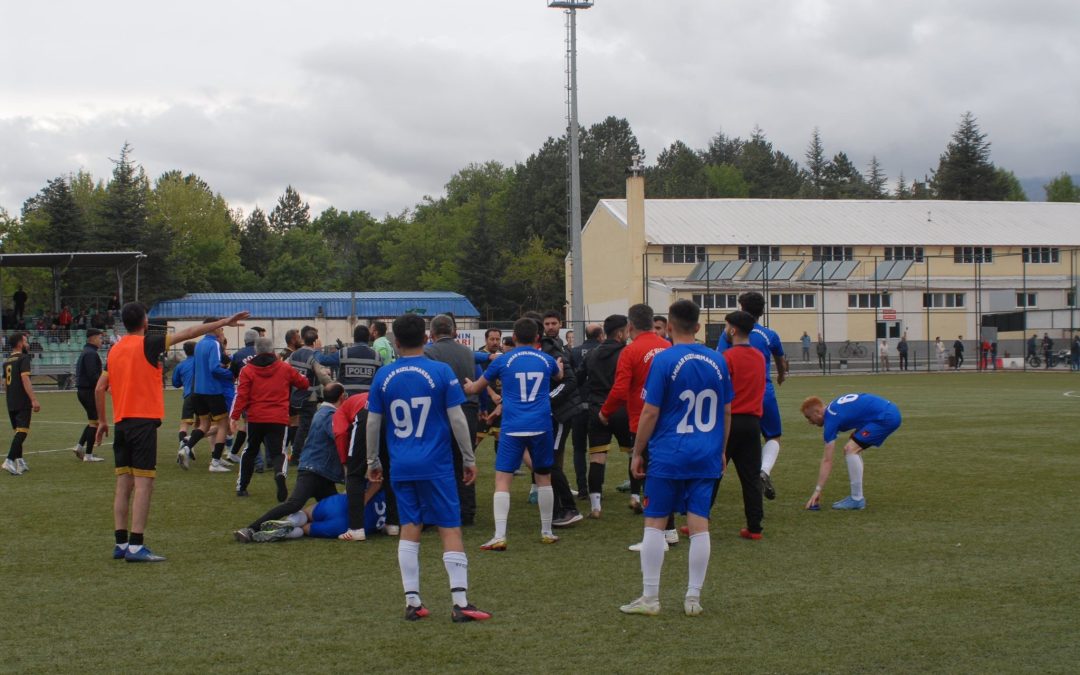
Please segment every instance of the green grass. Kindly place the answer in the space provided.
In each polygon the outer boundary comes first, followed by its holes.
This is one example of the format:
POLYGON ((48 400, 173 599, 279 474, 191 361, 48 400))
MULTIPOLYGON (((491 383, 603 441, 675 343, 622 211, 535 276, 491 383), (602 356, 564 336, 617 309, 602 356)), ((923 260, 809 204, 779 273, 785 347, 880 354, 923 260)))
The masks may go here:
MULTIPOLYGON (((404 623, 395 540, 383 536, 362 544, 307 540, 270 545, 238 545, 229 534, 274 503, 270 474, 257 475, 247 500, 233 496, 234 476, 207 473, 205 444, 196 469, 184 474, 172 464, 178 398, 169 396, 170 420, 161 430, 160 472, 146 541, 170 560, 157 566, 112 562, 111 463, 79 464, 67 450, 78 436, 80 412, 73 393, 45 394, 26 447, 32 472, 19 478, 0 474, 3 515, 0 526, 0 606, 3 610, 0 671, 326 672, 337 670, 504 671, 957 672, 1075 672, 1080 653, 1080 465, 1076 429, 1080 399, 1062 396, 1080 381, 1066 373, 797 377, 779 390, 787 433, 774 477, 779 499, 766 503, 765 540, 749 543, 736 537, 743 520, 737 480, 725 480, 712 522, 712 558, 699 619, 681 615, 688 546, 675 546, 666 558, 660 594, 665 610, 656 618, 622 616, 616 606, 641 594, 638 558, 624 547, 640 538, 641 524, 613 488, 622 478, 623 458, 616 458, 609 473, 605 518, 569 529, 557 547, 538 544, 536 508, 526 505, 527 484, 514 485, 507 553, 483 553, 476 549, 491 533, 492 446, 481 446, 480 512, 477 526, 466 531, 471 599, 496 615, 486 624, 454 625, 437 535, 423 536, 422 590, 433 617, 417 624, 404 623), (820 433, 799 418, 798 403, 812 392, 825 398, 852 391, 872 391, 893 399, 903 409, 904 425, 884 447, 866 452, 866 512, 802 511, 814 483, 821 450, 820 433)), ((840 461, 825 491, 826 504, 846 495, 846 469, 840 461)))

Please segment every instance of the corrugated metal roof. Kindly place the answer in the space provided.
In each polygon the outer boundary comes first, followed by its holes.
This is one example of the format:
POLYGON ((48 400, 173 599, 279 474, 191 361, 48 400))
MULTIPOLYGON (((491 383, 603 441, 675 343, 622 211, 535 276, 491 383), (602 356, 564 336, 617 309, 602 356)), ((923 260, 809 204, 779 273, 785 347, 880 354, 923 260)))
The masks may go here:
MULTIPOLYGON (((241 311, 250 311, 253 318, 313 318, 321 312, 326 318, 347 318, 352 312, 352 292, 327 292, 323 293, 200 293, 190 294, 178 299, 162 301, 154 305, 149 314, 152 319, 177 319, 225 316, 241 311)), ((465 296, 455 293, 434 291, 430 292, 356 292, 356 312, 359 317, 394 317, 410 312, 426 316, 449 313, 459 317, 479 317, 479 312, 465 296)))
MULTIPOLYGON (((793 200, 771 199, 645 199, 645 231, 648 242, 659 245, 697 244, 702 245, 907 245, 939 246, 972 245, 1003 246, 1080 246, 1080 203, 947 201, 941 200, 793 200)), ((626 226, 626 200, 604 199, 596 207, 606 209, 626 226)))

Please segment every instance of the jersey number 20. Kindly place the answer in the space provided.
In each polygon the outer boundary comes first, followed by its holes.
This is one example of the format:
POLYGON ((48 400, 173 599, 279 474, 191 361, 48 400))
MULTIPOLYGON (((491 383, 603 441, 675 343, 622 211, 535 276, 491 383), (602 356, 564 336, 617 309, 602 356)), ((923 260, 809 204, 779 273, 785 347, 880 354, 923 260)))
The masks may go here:
POLYGON ((716 391, 708 389, 698 392, 691 390, 685 390, 679 395, 679 399, 687 403, 687 409, 682 419, 677 426, 676 432, 682 434, 694 433, 695 431, 708 432, 714 428, 717 420, 718 404, 718 397, 716 391))
POLYGON ((414 397, 407 402, 401 399, 394 400, 390 406, 390 416, 395 428, 394 433, 398 438, 419 437, 423 436, 432 402, 431 397, 414 397), (414 425, 412 410, 419 410, 418 417, 414 425))

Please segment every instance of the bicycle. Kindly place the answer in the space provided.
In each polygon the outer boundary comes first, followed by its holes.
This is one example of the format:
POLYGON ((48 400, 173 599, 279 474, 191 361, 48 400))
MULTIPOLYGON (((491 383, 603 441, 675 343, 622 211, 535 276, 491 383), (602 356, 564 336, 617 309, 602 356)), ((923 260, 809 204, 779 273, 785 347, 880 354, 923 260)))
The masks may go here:
POLYGON ((851 340, 847 340, 842 346, 839 351, 840 357, 847 357, 858 358, 865 357, 867 353, 867 348, 857 342, 852 342, 851 340))

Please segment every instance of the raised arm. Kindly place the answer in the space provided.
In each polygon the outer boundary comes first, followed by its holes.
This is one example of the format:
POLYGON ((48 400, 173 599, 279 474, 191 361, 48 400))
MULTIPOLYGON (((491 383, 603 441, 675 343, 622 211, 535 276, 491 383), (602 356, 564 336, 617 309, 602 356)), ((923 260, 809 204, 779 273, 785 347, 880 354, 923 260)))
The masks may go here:
POLYGON ((173 345, 180 344, 186 341, 199 337, 223 327, 230 326, 238 326, 243 324, 239 323, 249 316, 249 312, 243 311, 229 317, 220 319, 214 322, 194 325, 184 329, 177 331, 168 337, 168 344, 173 345))

